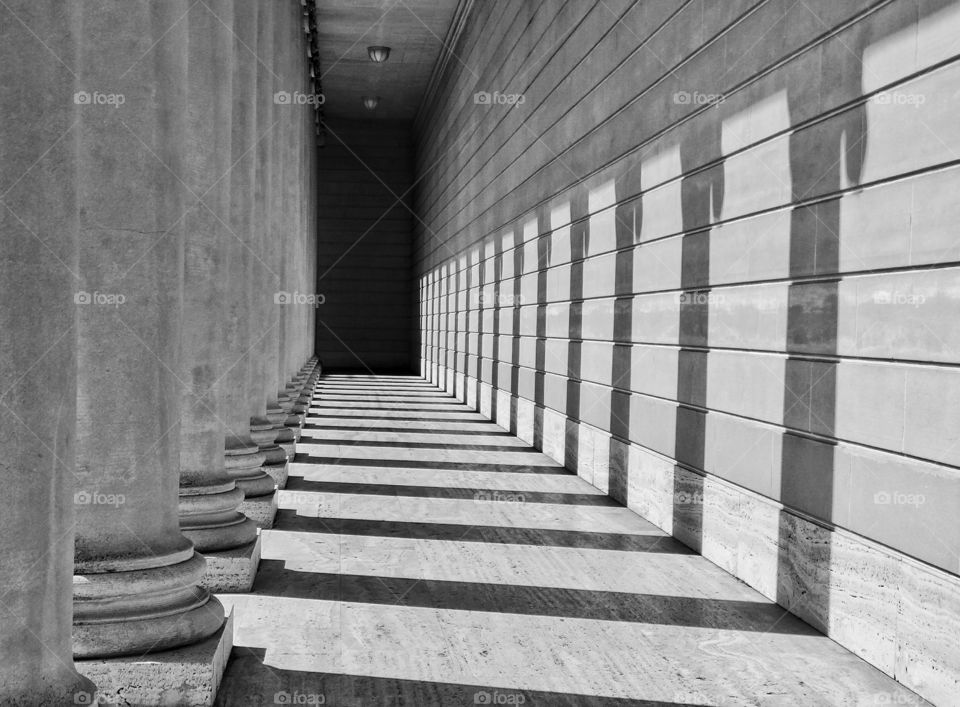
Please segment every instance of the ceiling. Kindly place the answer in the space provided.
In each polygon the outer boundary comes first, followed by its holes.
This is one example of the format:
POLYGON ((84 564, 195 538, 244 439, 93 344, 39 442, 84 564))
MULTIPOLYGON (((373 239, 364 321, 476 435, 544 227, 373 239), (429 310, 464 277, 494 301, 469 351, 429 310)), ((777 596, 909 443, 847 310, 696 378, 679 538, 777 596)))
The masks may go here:
POLYGON ((325 97, 324 112, 327 117, 400 120, 413 121, 457 9, 458 0, 317 0, 317 27, 323 91, 325 97), (382 65, 369 60, 367 49, 371 45, 391 46, 390 58, 382 65), (362 104, 362 96, 377 95, 381 100, 375 110, 367 110, 362 104))

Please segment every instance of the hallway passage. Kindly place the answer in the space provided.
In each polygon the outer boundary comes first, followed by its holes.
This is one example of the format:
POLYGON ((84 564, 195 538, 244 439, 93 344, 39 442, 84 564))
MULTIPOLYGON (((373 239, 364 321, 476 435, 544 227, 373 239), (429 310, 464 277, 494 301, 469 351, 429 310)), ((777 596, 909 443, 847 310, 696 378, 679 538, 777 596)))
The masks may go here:
POLYGON ((545 705, 857 705, 926 703, 891 679, 465 405, 414 376, 325 375, 318 383, 274 529, 263 531, 262 560, 253 591, 247 595, 219 595, 235 618, 235 646, 218 697, 218 704, 437 705, 510 704, 545 705))

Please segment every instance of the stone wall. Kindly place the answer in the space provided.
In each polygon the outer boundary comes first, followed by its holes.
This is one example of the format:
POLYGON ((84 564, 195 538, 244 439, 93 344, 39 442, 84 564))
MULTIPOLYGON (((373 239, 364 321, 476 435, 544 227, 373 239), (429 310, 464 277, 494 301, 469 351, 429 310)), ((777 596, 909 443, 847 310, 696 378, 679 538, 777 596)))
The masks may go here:
POLYGON ((958 194, 960 186, 960 61, 960 4, 943 1, 666 0, 659 2, 515 2, 477 3, 425 119, 418 126, 415 273, 420 306, 421 370, 427 376, 933 702, 949 703, 960 692, 958 607, 960 372, 958 194))

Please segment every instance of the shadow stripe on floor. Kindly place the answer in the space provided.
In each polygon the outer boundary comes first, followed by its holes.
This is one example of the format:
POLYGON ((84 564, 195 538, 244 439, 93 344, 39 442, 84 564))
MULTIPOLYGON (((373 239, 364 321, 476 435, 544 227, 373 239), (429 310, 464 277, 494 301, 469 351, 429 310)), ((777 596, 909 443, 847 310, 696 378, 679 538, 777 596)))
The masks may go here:
POLYGON ((302 464, 337 466, 358 466, 376 468, 401 468, 493 472, 540 474, 573 475, 571 471, 556 465, 462 462, 407 459, 372 459, 345 457, 315 456, 297 453, 293 461, 302 464))
POLYGON ((497 502, 553 504, 589 506, 623 507, 617 501, 604 494, 591 494, 552 492, 543 492, 503 489, 468 488, 376 483, 323 481, 306 480, 299 477, 291 477, 285 489, 280 491, 281 504, 285 492, 306 492, 372 495, 392 497, 409 497, 472 500, 479 502, 497 502))
POLYGON ((391 407, 374 404, 370 405, 362 405, 357 402, 345 401, 339 404, 334 404, 326 405, 322 404, 313 406, 321 412, 328 410, 349 409, 354 411, 369 410, 372 412, 414 412, 449 413, 454 414, 467 413, 478 414, 458 403, 451 409, 445 409, 449 405, 441 403, 436 403, 434 407, 391 407))
MULTIPOLYGON (((395 448, 469 451, 515 452, 540 453, 536 449, 522 444, 514 445, 483 445, 460 443, 379 440, 347 439, 328 439, 309 436, 302 436, 300 441, 304 443, 347 446, 362 446, 386 448, 395 448)), ((381 432, 378 428, 375 432, 381 432)))
POLYGON ((428 428, 394 427, 341 425, 319 425, 308 423, 303 425, 302 430, 349 431, 406 434, 466 435, 483 436, 495 436, 516 438, 507 431, 499 430, 464 430, 428 428))
MULTIPOLYGON (((473 419, 458 419, 447 417, 405 416, 386 416, 381 418, 371 415, 334 414, 316 409, 312 407, 309 412, 309 417, 313 420, 328 418, 333 419, 359 419, 377 422, 382 421, 387 422, 397 420, 423 422, 467 422, 488 424, 495 428, 494 423, 476 413, 466 410, 455 414, 467 414, 478 415, 473 419)), ((378 409, 371 409, 371 412, 376 413, 378 409)), ((310 428, 306 424, 304 428, 310 428)))
MULTIPOLYGON (((333 707, 466 707, 479 704, 505 704, 529 707, 680 707, 703 707, 702 703, 688 702, 681 703, 509 688, 500 686, 473 685, 387 677, 379 677, 293 670, 277 667, 275 660, 268 666, 265 649, 242 646, 234 646, 216 703, 218 707, 245 705, 249 707, 273 707, 277 704, 323 704, 333 707)), ((690 694, 696 694, 691 686, 690 694)))
POLYGON ((696 554, 677 540, 658 531, 645 534, 612 533, 515 527, 415 522, 304 516, 291 509, 280 509, 273 529, 280 531, 309 532, 329 534, 472 542, 612 550, 620 551, 690 555, 696 554))
POLYGON ((449 610, 502 613, 690 627, 749 632, 784 633, 815 636, 820 635, 811 627, 779 606, 768 601, 748 601, 535 586, 299 571, 287 569, 281 560, 263 560, 253 590, 254 594, 319 600, 394 605, 449 610))

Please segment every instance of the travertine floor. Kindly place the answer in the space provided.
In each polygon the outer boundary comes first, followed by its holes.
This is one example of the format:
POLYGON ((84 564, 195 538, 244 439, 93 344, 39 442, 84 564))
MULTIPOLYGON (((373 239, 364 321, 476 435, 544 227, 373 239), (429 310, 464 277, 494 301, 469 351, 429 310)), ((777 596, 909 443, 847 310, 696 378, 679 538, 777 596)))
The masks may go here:
POLYGON ((414 377, 326 376, 321 380, 273 530, 264 531, 263 558, 251 595, 220 595, 235 614, 235 648, 220 691, 220 704, 435 705, 512 704, 543 705, 920 705, 924 701, 645 521, 455 400, 414 377))

